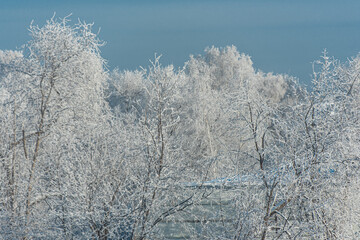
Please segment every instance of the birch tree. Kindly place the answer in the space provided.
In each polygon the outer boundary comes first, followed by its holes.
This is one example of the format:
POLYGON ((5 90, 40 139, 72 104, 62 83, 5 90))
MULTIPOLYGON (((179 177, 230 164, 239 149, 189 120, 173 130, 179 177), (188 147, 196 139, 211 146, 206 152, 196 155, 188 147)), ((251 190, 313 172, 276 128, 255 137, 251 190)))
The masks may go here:
POLYGON ((59 236, 61 229, 57 222, 59 212, 53 213, 59 203, 64 200, 64 193, 68 191, 66 187, 66 176, 71 169, 67 168, 67 162, 73 160, 73 155, 79 144, 78 140, 88 133, 99 127, 106 119, 105 113, 107 109, 103 94, 106 78, 103 59, 99 55, 98 47, 102 44, 91 31, 91 25, 80 22, 73 27, 68 26, 66 18, 59 21, 51 19, 42 27, 30 25, 31 39, 24 50, 24 56, 20 61, 4 63, 3 68, 7 71, 2 81, 11 96, 5 107, 12 110, 10 116, 4 116, 12 119, 12 138, 9 138, 8 151, 3 160, 6 166, 11 169, 8 188, 10 188, 12 203, 9 210, 17 219, 8 223, 15 229, 9 231, 16 235, 26 238, 46 236, 59 236))

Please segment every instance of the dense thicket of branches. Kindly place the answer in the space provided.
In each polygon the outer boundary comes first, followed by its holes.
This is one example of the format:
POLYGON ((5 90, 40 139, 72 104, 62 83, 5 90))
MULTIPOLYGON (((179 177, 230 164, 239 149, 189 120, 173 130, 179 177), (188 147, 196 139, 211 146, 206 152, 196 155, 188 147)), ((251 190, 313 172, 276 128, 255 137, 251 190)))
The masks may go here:
POLYGON ((21 51, 0 51, 0 237, 8 239, 168 239, 167 226, 174 224, 192 239, 357 239, 360 233, 359 159, 360 155, 360 55, 342 63, 324 53, 320 61, 315 62, 312 91, 303 88, 293 77, 262 72, 254 69, 250 57, 239 53, 234 46, 222 48, 208 48, 202 56, 191 56, 182 69, 160 65, 160 57, 155 56, 149 67, 134 71, 108 71, 98 49, 103 44, 91 30, 91 25, 81 22, 73 26, 69 25, 67 19, 51 19, 42 27, 30 26, 31 39, 21 51), (214 196, 227 198, 227 209, 210 210, 203 203, 214 196), (222 177, 230 178, 226 184, 222 177), (196 223, 189 225, 189 219, 196 223))

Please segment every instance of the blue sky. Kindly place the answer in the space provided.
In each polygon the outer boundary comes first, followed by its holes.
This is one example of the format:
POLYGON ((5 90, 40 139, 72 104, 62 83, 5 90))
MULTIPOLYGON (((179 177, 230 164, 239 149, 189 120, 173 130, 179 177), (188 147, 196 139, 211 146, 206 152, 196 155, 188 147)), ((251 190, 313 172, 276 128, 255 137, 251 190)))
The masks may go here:
POLYGON ((95 23, 94 30, 101 28, 100 38, 108 43, 102 48, 102 55, 108 62, 110 68, 131 69, 149 65, 148 59, 153 58, 154 53, 163 54, 162 63, 182 66, 188 59, 190 54, 201 54, 207 46, 223 47, 227 45, 235 45, 239 51, 248 54, 252 57, 255 67, 266 72, 286 73, 300 78, 301 83, 309 84, 311 78, 312 62, 318 59, 325 47, 331 55, 342 60, 357 55, 360 51, 360 0, 304 0, 300 1, 282 0, 246 0, 242 1, 220 0, 117 0, 82 0, 76 1, 26 0, 0 0, 0 49, 16 49, 29 40, 28 26, 33 19, 35 25, 43 25, 56 11, 56 16, 63 17, 72 13, 71 21, 76 22, 78 18, 95 23))

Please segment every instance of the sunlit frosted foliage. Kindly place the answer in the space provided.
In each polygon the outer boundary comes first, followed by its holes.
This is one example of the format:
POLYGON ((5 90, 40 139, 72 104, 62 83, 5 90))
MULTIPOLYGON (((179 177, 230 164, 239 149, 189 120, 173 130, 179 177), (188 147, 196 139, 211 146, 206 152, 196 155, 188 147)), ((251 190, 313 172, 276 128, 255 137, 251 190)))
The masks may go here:
POLYGON ((80 21, 72 26, 67 19, 53 19, 42 26, 30 25, 31 40, 20 51, 0 50, 0 238, 9 239, 262 239, 358 239, 360 230, 359 180, 360 138, 360 56, 354 57, 343 63, 329 56, 326 51, 314 65, 313 87, 309 92, 291 76, 263 72, 254 68, 250 56, 240 53, 234 46, 206 48, 203 55, 193 56, 180 69, 161 65, 161 58, 156 55, 149 66, 133 71, 107 70, 105 61, 100 54, 100 48, 103 44, 91 30, 92 25, 80 21))

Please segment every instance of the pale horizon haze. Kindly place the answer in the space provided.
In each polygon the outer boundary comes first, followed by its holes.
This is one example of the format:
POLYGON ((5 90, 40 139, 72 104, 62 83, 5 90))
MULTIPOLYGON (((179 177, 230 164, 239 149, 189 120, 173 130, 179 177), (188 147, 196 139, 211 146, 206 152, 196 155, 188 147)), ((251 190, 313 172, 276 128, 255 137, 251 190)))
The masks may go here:
POLYGON ((79 18, 89 23, 94 22, 93 32, 99 32, 99 38, 105 41, 106 45, 102 49, 102 55, 108 62, 109 70, 114 68, 134 70, 140 66, 147 66, 155 53, 162 54, 162 65, 173 64, 177 67, 181 67, 189 59, 189 55, 202 54, 204 49, 209 46, 224 47, 228 45, 235 45, 239 52, 251 55, 255 68, 266 72, 283 73, 298 77, 301 83, 309 85, 311 81, 312 62, 318 59, 324 49, 331 55, 343 61, 357 55, 360 51, 360 1, 351 0, 289 1, 278 0, 272 1, 228 1, 175 0, 133 1, 117 1, 113 0, 97 1, 93 0, 69 1, 46 1, 42 0, 24 1, 10 1, 0 0, 0 49, 18 49, 30 39, 28 28, 31 22, 35 25, 42 25, 56 13, 56 17, 62 18, 71 14, 71 23, 76 23, 79 18))

